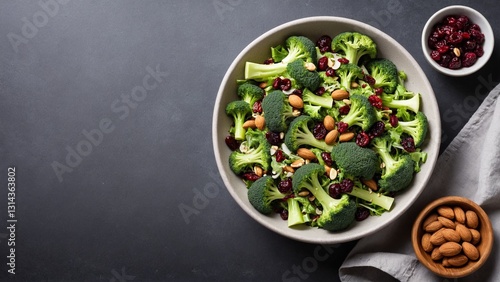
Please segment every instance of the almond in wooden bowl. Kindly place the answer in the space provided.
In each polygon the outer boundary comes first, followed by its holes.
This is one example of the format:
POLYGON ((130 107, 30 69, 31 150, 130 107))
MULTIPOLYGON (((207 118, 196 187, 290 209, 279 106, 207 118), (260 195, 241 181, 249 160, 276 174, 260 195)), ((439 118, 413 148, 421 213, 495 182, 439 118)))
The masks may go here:
POLYGON ((435 274, 447 278, 458 278, 468 276, 477 270, 485 263, 489 256, 493 245, 493 231, 490 220, 484 210, 474 202, 466 198, 455 196, 449 196, 434 200, 421 211, 414 223, 411 236, 414 252, 421 263, 435 274), (442 226, 439 228, 429 228, 433 226, 442 226))

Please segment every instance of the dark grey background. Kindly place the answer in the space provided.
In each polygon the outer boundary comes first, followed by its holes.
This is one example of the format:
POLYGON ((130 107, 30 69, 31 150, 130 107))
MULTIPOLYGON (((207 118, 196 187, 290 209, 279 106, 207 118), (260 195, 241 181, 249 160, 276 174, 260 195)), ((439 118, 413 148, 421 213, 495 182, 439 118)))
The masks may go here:
POLYGON ((302 17, 321 15, 343 16, 372 24, 398 40, 423 67, 435 91, 442 115, 444 149, 467 121, 487 93, 500 79, 497 69, 500 57, 496 52, 487 66, 472 76, 460 78, 445 77, 430 68, 421 52, 420 35, 427 18, 438 9, 453 3, 466 4, 482 12, 489 20, 500 39, 497 1, 328 1, 296 0, 266 1, 235 0, 173 1, 67 1, 63 3, 41 0, 51 4, 47 13, 37 1, 2 1, 0 12, 0 139, 1 179, 0 280, 7 280, 7 167, 15 166, 17 170, 16 274, 10 280, 25 281, 278 281, 338 281, 338 268, 354 243, 325 247, 293 241, 270 232, 255 222, 241 210, 226 191, 216 170, 211 140, 212 110, 219 84, 230 63, 245 46, 262 33, 282 23, 302 17), (157 85, 133 105, 121 100, 143 82, 148 68, 160 70, 162 76, 147 82, 157 85), (74 168, 59 180, 52 166, 56 162, 67 166, 68 149, 86 152, 81 160, 71 159, 74 168), (83 131, 94 132, 107 120, 112 131, 104 134, 89 148, 83 131), (9 41, 13 34, 25 38, 17 45, 9 41), (184 217, 180 210, 193 212, 184 217))

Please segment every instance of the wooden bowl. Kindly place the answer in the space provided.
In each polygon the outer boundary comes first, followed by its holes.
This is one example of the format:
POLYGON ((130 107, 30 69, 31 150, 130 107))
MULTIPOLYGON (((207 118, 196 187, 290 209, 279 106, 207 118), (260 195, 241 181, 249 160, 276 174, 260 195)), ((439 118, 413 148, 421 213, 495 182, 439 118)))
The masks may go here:
POLYGON ((437 199, 426 206, 420 213, 414 223, 411 236, 414 252, 421 263, 434 273, 442 277, 449 278, 458 278, 467 276, 479 269, 487 260, 491 252, 494 238, 491 223, 487 215, 481 207, 472 201, 466 198, 455 196, 449 196, 437 199), (424 220, 431 214, 436 212, 437 208, 443 206, 455 207, 456 206, 461 207, 464 211, 471 210, 475 212, 479 220, 479 225, 476 229, 480 232, 481 238, 479 242, 475 245, 480 255, 476 261, 470 260, 464 265, 460 267, 444 267, 441 260, 432 260, 430 252, 426 252, 422 245, 422 237, 426 232, 423 227, 424 220))

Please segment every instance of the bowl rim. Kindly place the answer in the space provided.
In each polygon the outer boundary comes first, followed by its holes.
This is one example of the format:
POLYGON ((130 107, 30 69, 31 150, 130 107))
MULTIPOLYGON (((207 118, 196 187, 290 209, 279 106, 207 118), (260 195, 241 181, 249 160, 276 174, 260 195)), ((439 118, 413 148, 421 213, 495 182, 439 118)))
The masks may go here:
MULTIPOLYGON (((423 79, 423 84, 425 88, 430 90, 428 100, 437 114, 436 119, 440 120, 439 110, 437 103, 435 94, 429 81, 424 71, 412 55, 397 41, 389 35, 370 25, 353 19, 343 17, 331 16, 311 16, 292 20, 276 26, 263 33, 246 46, 236 57, 229 66, 220 84, 215 102, 212 120, 212 141, 217 167, 220 172, 224 171, 223 159, 219 158, 222 148, 219 147, 218 132, 217 122, 219 113, 222 107, 221 103, 224 87, 228 82, 230 75, 235 69, 241 59, 247 54, 250 49, 272 34, 282 29, 285 29, 295 25, 318 21, 341 22, 345 24, 349 24, 364 29, 368 29, 372 33, 382 37, 398 48, 411 64, 415 70, 423 79)), ((302 242, 318 244, 331 244, 348 242, 363 238, 385 227, 398 218, 408 210, 418 198, 423 191, 430 178, 437 161, 438 153, 441 142, 441 134, 436 134, 432 139, 429 145, 436 143, 436 152, 432 152, 429 156, 426 163, 430 172, 420 183, 420 188, 413 197, 409 199, 405 206, 396 210, 391 211, 390 220, 385 221, 374 227, 365 229, 354 236, 339 239, 335 236, 316 238, 284 232, 278 227, 261 218, 257 213, 247 211, 245 207, 244 199, 241 199, 235 190, 229 187, 234 187, 228 177, 225 173, 220 173, 221 178, 231 196, 244 211, 248 215, 260 224, 270 230, 285 237, 302 242)), ((432 130, 437 132, 441 132, 441 122, 437 122, 432 130)))
POLYGON ((469 275, 481 268, 487 260, 492 250, 494 239, 493 235, 487 238, 481 237, 482 243, 487 245, 485 252, 481 253, 479 260, 475 261, 472 266, 465 268, 453 268, 453 272, 442 272, 432 263, 428 260, 423 259, 424 253, 427 255, 421 248, 419 233, 421 233, 421 224, 425 217, 437 207, 443 205, 454 205, 454 204, 471 207, 477 214, 481 221, 481 225, 489 232, 493 233, 493 228, 490 220, 486 212, 475 202, 467 198, 460 196, 446 196, 434 200, 425 206, 418 215, 413 224, 411 234, 412 247, 418 260, 429 270, 436 274, 446 278, 461 278, 469 275))
MULTIPOLYGON (((494 47, 494 35, 492 27, 486 17, 478 11, 468 6, 460 5, 451 5, 442 8, 429 17, 422 30, 421 39, 421 47, 425 58, 430 65, 439 72, 450 76, 459 77, 470 75, 481 69, 489 60, 492 55, 494 47), (427 38, 429 37, 432 26, 445 16, 451 14, 456 14, 457 11, 464 11, 484 21, 480 26, 483 33, 492 39, 487 39, 487 48, 484 48, 484 54, 473 66, 456 70, 448 69, 441 66, 431 58, 429 54, 431 50, 427 44, 427 38)), ((486 46, 484 43, 482 47, 486 46)))

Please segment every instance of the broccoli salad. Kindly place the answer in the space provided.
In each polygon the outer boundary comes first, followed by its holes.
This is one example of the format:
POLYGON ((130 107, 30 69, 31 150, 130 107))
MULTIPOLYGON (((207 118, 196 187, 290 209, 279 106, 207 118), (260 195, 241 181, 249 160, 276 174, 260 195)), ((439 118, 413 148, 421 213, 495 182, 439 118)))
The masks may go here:
POLYGON ((397 194, 410 186, 415 175, 428 156, 421 148, 425 141, 428 129, 428 121, 421 109, 421 95, 405 88, 406 74, 388 59, 379 57, 376 43, 369 36, 356 32, 344 32, 332 37, 324 35, 314 40, 304 36, 295 35, 288 37, 282 45, 270 47, 269 58, 262 63, 246 62, 244 76, 237 84, 237 99, 226 105, 226 113, 234 121, 224 141, 232 152, 228 161, 232 171, 246 183, 249 203, 259 212, 267 215, 278 213, 290 227, 301 225, 322 228, 329 231, 342 231, 358 221, 390 211, 397 194))

